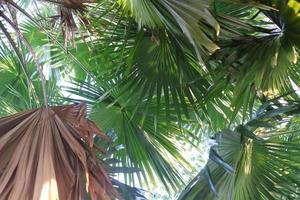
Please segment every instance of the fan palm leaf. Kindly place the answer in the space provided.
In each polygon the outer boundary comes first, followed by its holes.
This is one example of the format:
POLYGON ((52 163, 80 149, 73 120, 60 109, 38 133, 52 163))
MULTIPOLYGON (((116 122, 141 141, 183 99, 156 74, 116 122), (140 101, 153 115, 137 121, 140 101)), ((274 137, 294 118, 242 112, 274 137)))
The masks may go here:
MULTIPOLYGON (((187 1, 183 2, 175 0, 146 1, 119 0, 120 5, 125 9, 123 10, 130 12, 141 26, 143 25, 152 28, 164 28, 168 29, 171 33, 180 34, 180 32, 184 33, 193 45, 197 52, 199 48, 200 49, 205 52, 211 53, 215 51, 218 47, 212 40, 213 36, 218 34, 219 30, 219 25, 215 19, 210 12, 209 7, 211 2, 207 1, 187 1), (209 27, 213 28, 215 32, 211 31, 209 27)), ((201 54, 198 51, 198 56, 201 54)))
POLYGON ((85 108, 83 104, 76 105, 42 108, 24 112, 0 119, 1 133, 0 141, 1 145, 0 155, 1 159, 1 176, 0 193, 2 198, 9 199, 83 199, 83 177, 86 177, 88 191, 90 195, 91 199, 110 199, 109 196, 112 195, 119 197, 112 185, 106 173, 99 163, 94 157, 92 152, 93 146, 93 133, 98 134, 101 138, 108 139, 92 122, 85 119, 85 108))
POLYGON ((236 37, 223 40, 220 42, 221 50, 217 53, 218 59, 222 60, 222 65, 226 66, 226 70, 236 82, 235 94, 240 95, 245 89, 253 84, 254 88, 259 91, 271 91, 275 92, 284 89, 286 91, 291 89, 290 81, 286 78, 291 74, 291 69, 293 64, 297 63, 297 59, 299 44, 299 39, 296 35, 299 30, 298 24, 300 19, 297 13, 296 6, 290 8, 291 1, 286 1, 286 3, 279 1, 262 1, 271 7, 273 5, 276 10, 261 10, 264 16, 263 20, 270 19, 267 21, 261 21, 257 27, 261 26, 260 30, 253 27, 251 31, 245 32, 245 35, 236 35, 236 37), (255 58, 251 62, 251 58, 255 58))
MULTIPOLYGON (((299 192, 296 188, 300 184, 298 180, 299 173, 298 169, 300 164, 298 155, 299 147, 298 130, 292 131, 283 127, 278 127, 282 122, 282 118, 297 113, 297 106, 288 105, 261 112, 259 111, 256 118, 244 125, 237 126, 235 130, 225 130, 216 135, 218 145, 211 147, 210 158, 205 168, 193 180, 180 195, 178 199, 232 199, 236 200, 243 199, 279 199, 283 198, 290 199, 297 199, 299 196, 299 192)), ((273 104, 269 102, 269 107, 273 104)))
MULTIPOLYGON (((120 99, 116 99, 114 95, 118 96, 118 90, 114 89, 109 95, 102 99, 103 95, 106 91, 102 84, 102 88, 79 80, 73 82, 80 87, 67 88, 67 91, 84 99, 92 105, 91 118, 106 131, 113 129, 117 136, 116 143, 124 145, 124 150, 116 153, 114 157, 122 162, 122 165, 141 169, 143 171, 139 172, 140 182, 148 182, 157 185, 157 177, 169 191, 176 190, 182 185, 182 178, 178 173, 176 168, 171 165, 175 162, 185 167, 191 167, 183 157, 179 148, 174 143, 177 137, 183 139, 186 137, 181 131, 176 123, 166 121, 164 115, 158 115, 158 118, 153 117, 156 110, 154 104, 150 102, 149 108, 149 112, 145 113, 143 107, 137 108, 134 102, 130 103, 124 98, 120 99), (144 176, 142 178, 140 173, 144 176)), ((133 178, 132 174, 128 174, 129 183, 133 178)), ((175 119, 174 112, 170 112, 170 117, 175 119)))

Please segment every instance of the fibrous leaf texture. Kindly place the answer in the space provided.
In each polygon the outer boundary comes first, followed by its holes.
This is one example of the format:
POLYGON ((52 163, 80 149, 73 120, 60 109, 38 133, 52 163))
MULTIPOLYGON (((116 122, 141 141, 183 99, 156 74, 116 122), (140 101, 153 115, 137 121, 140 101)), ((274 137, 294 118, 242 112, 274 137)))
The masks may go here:
POLYGON ((82 200, 86 190, 89 194, 92 200, 100 199, 103 200, 109 199, 113 196, 119 199, 119 196, 113 187, 107 174, 101 166, 101 162, 96 157, 95 149, 99 150, 93 143, 93 138, 96 134, 102 138, 108 140, 109 138, 92 122, 85 118, 86 112, 86 106, 82 102, 81 104, 60 106, 36 109, 19 113, 6 117, 0 119, 0 199, 11 200, 82 200))

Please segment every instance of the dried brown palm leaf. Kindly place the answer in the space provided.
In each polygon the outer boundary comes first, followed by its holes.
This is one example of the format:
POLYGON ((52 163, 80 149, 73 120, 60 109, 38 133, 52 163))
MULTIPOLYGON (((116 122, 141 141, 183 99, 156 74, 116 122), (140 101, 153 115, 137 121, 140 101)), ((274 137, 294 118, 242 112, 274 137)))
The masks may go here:
POLYGON ((13 200, 19 199, 28 200, 82 200, 84 193, 84 182, 86 182, 86 189, 92 200, 116 198, 121 199, 113 186, 107 174, 96 158, 94 151, 93 137, 95 133, 105 140, 110 140, 94 123, 85 118, 86 112, 86 108, 84 104, 72 105, 42 108, 24 112, 0 119, 0 199, 13 200))
POLYGON ((86 9, 86 4, 88 3, 92 3, 95 1, 91 0, 61 0, 57 1, 47 0, 43 0, 45 1, 57 4, 58 6, 58 15, 53 17, 55 24, 57 19, 59 19, 62 33, 65 42, 65 46, 67 46, 68 41, 69 42, 75 46, 75 41, 74 37, 76 32, 80 32, 79 33, 84 40, 84 37, 77 26, 75 19, 75 15, 77 18, 83 26, 84 26, 87 30, 90 23, 88 19, 84 16, 86 9))
POLYGON ((84 8, 84 4, 87 3, 92 3, 95 1, 91 0, 63 0, 62 3, 64 6, 69 8, 76 9, 82 9, 84 8))

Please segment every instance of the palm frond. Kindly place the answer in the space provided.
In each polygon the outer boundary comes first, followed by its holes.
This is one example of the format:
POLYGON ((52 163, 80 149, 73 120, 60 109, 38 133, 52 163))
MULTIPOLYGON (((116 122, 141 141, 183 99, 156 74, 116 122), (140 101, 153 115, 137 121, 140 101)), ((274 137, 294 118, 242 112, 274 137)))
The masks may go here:
POLYGON ((271 108, 273 103, 269 101, 268 106, 261 107, 264 111, 259 110, 256 118, 244 125, 237 126, 235 130, 225 130, 216 135, 217 145, 211 147, 210 158, 206 166, 189 184, 181 194, 178 199, 232 199, 236 200, 243 199, 279 199, 283 198, 290 199, 297 199, 299 196, 299 192, 296 188, 300 183, 298 180, 299 174, 298 170, 300 163, 298 154, 299 148, 299 139, 298 134, 299 130, 291 131, 280 124, 284 123, 283 119, 297 112, 298 108, 294 105, 288 105, 277 108, 271 108))
POLYGON ((84 104, 76 105, 42 108, 20 113, 0 119, 0 124, 1 136, 0 140, 1 146, 0 150, 1 164, 1 178, 0 191, 1 197, 17 199, 23 198, 34 199, 83 199, 83 178, 86 177, 88 191, 91 199, 110 199, 111 195, 119 198, 106 173, 93 154, 93 134, 96 133, 102 138, 109 138, 97 128, 95 124, 85 118, 86 113, 84 104))
MULTIPOLYGON (((137 108, 134 102, 130 102, 125 99, 116 99, 114 95, 118 96, 118 90, 114 89, 109 95, 102 99, 103 95, 106 91, 103 85, 99 87, 80 81, 76 83, 82 88, 69 88, 68 91, 92 104, 91 118, 106 131, 113 129, 116 133, 118 137, 116 141, 120 144, 124 145, 124 151, 116 153, 115 158, 122 161, 124 166, 142 169, 143 180, 141 179, 142 182, 149 181, 156 186, 157 178, 163 183, 168 190, 172 189, 177 190, 182 183, 181 178, 176 169, 171 163, 177 162, 181 165, 190 167, 181 154, 180 150, 174 143, 176 139, 185 137, 176 123, 166 122, 165 117, 158 115, 158 118, 154 118, 153 112, 156 112, 155 104, 150 104, 148 113, 143 112, 143 107, 137 108)), ((130 174, 127 176, 129 184, 132 181, 133 177, 130 174)), ((171 112, 170 114, 174 116, 171 112)))
POLYGON ((140 1, 120 0, 119 3, 125 11, 131 14, 141 26, 145 26, 152 29, 158 28, 167 29, 171 33, 177 36, 182 33, 185 34, 195 48, 200 59, 201 59, 200 50, 209 54, 214 52, 218 47, 213 40, 214 36, 218 35, 219 29, 219 25, 211 13, 209 8, 210 4, 209 1, 187 1, 183 2, 175 0, 146 1, 144 0, 140 1))
POLYGON ((244 92, 245 88, 253 84, 253 86, 256 90, 277 92, 283 89, 286 91, 291 89, 290 83, 287 77, 291 74, 291 66, 297 62, 297 51, 299 38, 294 34, 299 31, 298 23, 300 19, 289 5, 290 4, 276 2, 273 6, 279 10, 265 10, 261 11, 264 15, 264 20, 269 19, 268 21, 260 21, 258 27, 265 28, 263 29, 252 30, 253 32, 243 36, 239 36, 236 38, 230 38, 221 43, 220 42, 221 49, 217 55, 218 59, 222 60, 222 64, 227 72, 226 73, 231 75, 236 82, 237 86, 234 93, 238 96, 244 92))

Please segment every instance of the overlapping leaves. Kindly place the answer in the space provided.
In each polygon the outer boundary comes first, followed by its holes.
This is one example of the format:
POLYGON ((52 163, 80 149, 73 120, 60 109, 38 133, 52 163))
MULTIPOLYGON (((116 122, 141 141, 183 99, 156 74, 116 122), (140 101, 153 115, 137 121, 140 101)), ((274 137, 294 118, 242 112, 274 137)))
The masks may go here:
MULTIPOLYGON (((165 0, 154 1, 138 0, 120 0, 117 8, 116 2, 107 0, 85 6, 80 2, 79 11, 84 8, 87 12, 75 12, 74 8, 64 5, 68 11, 62 21, 67 22, 62 28, 68 28, 68 39, 79 35, 73 33, 81 30, 73 27, 79 26, 77 20, 81 17, 88 18, 92 36, 73 38, 77 49, 64 50, 51 39, 46 41, 51 49, 50 58, 52 66, 60 65, 63 72, 74 72, 79 79, 92 83, 80 85, 72 92, 93 103, 92 117, 107 130, 115 127, 118 136, 118 142, 125 145, 125 151, 116 153, 116 158, 120 158, 122 165, 144 169, 144 177, 149 177, 154 183, 157 175, 164 184, 176 188, 181 184, 180 178, 167 159, 184 161, 172 142, 176 139, 182 140, 186 137, 180 130, 188 120, 192 121, 196 118, 203 123, 209 122, 209 128, 219 129, 224 127, 234 120, 235 114, 246 120, 257 103, 257 96, 262 101, 269 96, 291 89, 293 82, 299 84, 299 67, 295 63, 299 50, 299 4, 296 0, 282 1, 271 0, 249 1, 230 0, 218 1, 189 1, 165 0), (203 59, 199 65, 199 58, 203 59), (215 52, 218 47, 222 48, 215 52)), ((7 56, 2 56, 9 75, 13 72, 18 78, 22 77, 24 90, 7 86, 9 92, 4 93, 6 98, 1 102, 9 104, 12 109, 21 103, 17 97, 30 97, 28 78, 18 69, 8 68, 7 56)), ((266 152, 270 145, 261 141, 251 145, 257 147, 257 159, 266 152)), ((46 18, 47 36, 57 35, 56 30, 49 30, 51 21, 46 18)), ((15 56, 12 66, 25 65, 15 56)), ((125 175, 128 182, 134 182, 134 175, 125 175)), ((33 45, 42 47, 46 42, 35 41, 33 45)), ((206 177, 215 176, 211 172, 206 171, 206 177)), ((45 32, 45 26, 38 27, 45 32)), ((240 196, 245 195, 244 191, 240 191, 240 196)), ((1 76, 6 78, 2 69, 1 76)), ((27 31, 40 30, 31 28, 27 31)), ((29 105, 21 105, 22 109, 29 105)), ((30 71, 30 75, 36 75, 30 71)), ((223 174, 219 172, 216 176, 223 174)))
MULTIPOLYGON (((219 24, 212 15, 209 9, 210 5, 210 1, 185 1, 169 0, 151 1, 143 0, 139 1, 125 0, 120 0, 119 2, 122 7, 132 15, 141 26, 149 27, 153 29, 158 28, 166 29, 177 36, 183 33, 191 41, 197 52, 199 48, 204 52, 213 53, 218 47, 213 41, 213 37, 219 33, 219 24)), ((200 59, 200 52, 197 53, 200 59)))
MULTIPOLYGON (((221 49, 216 55, 216 59, 221 63, 217 73, 223 74, 219 76, 229 75, 236 83, 235 94, 239 96, 245 92, 248 87, 254 87, 256 91, 270 92, 287 91, 291 89, 291 83, 288 77, 292 73, 293 65, 297 63, 299 47, 299 19, 297 7, 299 3, 292 1, 260 1, 269 6, 273 6, 273 9, 267 10, 254 10, 257 14, 247 21, 253 24, 250 26, 245 26, 236 32, 235 37, 234 35, 222 37, 220 43, 221 49)), ((238 12, 246 14, 244 9, 238 12)), ((240 24, 237 20, 235 23, 240 24)))
MULTIPOLYGON (((122 165, 141 169, 142 171, 137 174, 139 178, 140 183, 146 182, 149 184, 156 184, 158 178, 168 190, 177 190, 182 183, 181 178, 173 164, 177 161, 179 165, 190 167, 187 162, 183 157, 180 150, 174 142, 178 139, 185 140, 185 136, 181 131, 177 124, 173 122, 167 122, 164 115, 156 115, 155 103, 147 104, 148 112, 144 112, 145 106, 136 107, 133 100, 129 101, 125 98, 117 98, 120 91, 114 88, 103 99, 103 94, 107 92, 105 85, 109 88, 109 84, 102 83, 101 87, 80 81, 73 82, 80 87, 67 88, 68 91, 83 98, 92 105, 91 118, 106 131, 113 129, 118 136, 116 142, 124 146, 124 150, 114 154, 114 158, 122 161, 122 165)), ((134 180, 133 174, 127 174, 126 179, 129 183, 134 180)), ((169 117, 176 118, 176 114, 172 112, 169 117)), ((136 97, 135 101, 139 100, 136 97)))
POLYGON ((298 109, 296 105, 287 105, 272 109, 272 103, 263 105, 262 110, 268 107, 267 111, 263 111, 259 110, 256 118, 244 125, 240 125, 233 131, 229 130, 225 130, 216 135, 217 145, 211 148, 210 159, 206 166, 186 188, 179 197, 179 199, 203 199, 207 200, 212 199, 232 199, 236 200, 243 199, 278 199, 282 198, 291 199, 295 199, 299 198, 299 192, 297 188, 299 185, 299 171, 300 159, 298 154, 299 150, 299 130, 292 130, 280 124, 293 113, 293 117, 297 117, 298 109))

